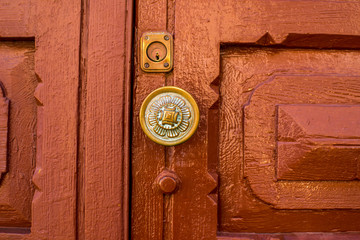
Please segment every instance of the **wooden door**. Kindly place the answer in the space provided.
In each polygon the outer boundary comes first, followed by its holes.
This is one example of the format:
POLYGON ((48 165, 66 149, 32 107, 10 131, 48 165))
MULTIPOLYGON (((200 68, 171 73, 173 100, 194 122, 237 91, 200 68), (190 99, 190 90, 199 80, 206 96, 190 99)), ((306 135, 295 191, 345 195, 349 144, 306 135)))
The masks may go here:
POLYGON ((155 1, 137 1, 135 49, 135 75, 133 91, 132 198, 132 239, 360 239, 360 232, 360 154, 360 54, 360 3, 356 1, 297 1, 283 0, 261 1, 229 0, 219 1, 171 0, 155 1), (150 92, 165 85, 177 86, 186 90, 196 99, 200 109, 200 124, 194 136, 183 144, 173 147, 165 147, 152 142, 142 131, 138 120, 141 103, 150 92), (138 45, 141 34, 148 31, 167 31, 174 36, 174 70, 169 73, 145 73, 140 70, 138 45), (158 191, 156 178, 167 171, 176 174, 180 180, 179 189, 171 195, 158 191))
POLYGON ((0 222, 0 239, 71 239, 76 233, 75 225, 76 213, 76 188, 74 177, 76 172, 77 130, 77 91, 79 38, 80 4, 74 1, 63 1, 62 3, 20 0, 4 1, 0 2, 0 79, 2 92, 1 99, 1 143, 0 222))
POLYGON ((0 239, 57 239, 61 240, 82 239, 128 239, 128 171, 130 91, 130 77, 132 22, 132 1, 92 1, 70 0, 54 1, 32 0, 1 0, 0 5, 0 202, 0 239))

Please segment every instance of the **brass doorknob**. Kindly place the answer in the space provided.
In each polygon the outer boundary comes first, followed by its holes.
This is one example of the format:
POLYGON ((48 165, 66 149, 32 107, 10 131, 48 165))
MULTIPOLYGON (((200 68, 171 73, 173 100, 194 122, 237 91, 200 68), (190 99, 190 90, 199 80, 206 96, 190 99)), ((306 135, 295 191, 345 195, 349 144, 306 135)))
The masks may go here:
POLYGON ((153 141, 161 145, 170 146, 177 145, 186 141, 193 135, 197 128, 199 120, 199 109, 193 97, 187 92, 181 88, 168 86, 157 89, 148 95, 141 106, 140 113, 140 123, 143 130, 148 137, 153 141))

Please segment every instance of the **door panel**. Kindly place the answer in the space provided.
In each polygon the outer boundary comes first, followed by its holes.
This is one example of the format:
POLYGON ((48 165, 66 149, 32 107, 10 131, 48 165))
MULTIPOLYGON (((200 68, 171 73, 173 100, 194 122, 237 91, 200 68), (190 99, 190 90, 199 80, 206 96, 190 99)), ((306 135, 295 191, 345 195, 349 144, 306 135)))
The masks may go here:
MULTIPOLYGON (((293 105, 277 105, 276 115, 277 143, 276 175, 277 180, 348 180, 358 180, 359 178, 359 134, 360 106, 358 105, 293 105)), ((342 77, 340 81, 345 80, 342 77)))
POLYGON ((220 109, 219 174, 220 178, 219 193, 221 218, 219 224, 221 231, 275 232, 322 231, 331 231, 335 229, 343 231, 359 231, 359 189, 358 173, 359 159, 359 125, 360 82, 358 66, 360 56, 358 52, 331 50, 282 49, 231 47, 224 47, 222 53, 220 87, 220 109), (338 209, 355 209, 345 211, 338 209))
POLYGON ((1 128, 0 143, 1 159, 0 206, 0 227, 4 228, 9 227, 31 227, 31 203, 34 190, 31 181, 34 166, 35 156, 36 124, 36 110, 37 106, 33 95, 37 84, 37 80, 34 73, 34 42, 0 42, 0 77, 2 94, 0 110, 1 114, 1 128))
POLYGON ((76 191, 77 141, 78 133, 77 129, 79 61, 80 17, 81 1, 67 1, 5 0, 0 2, 0 77, 1 85, 0 102, 7 100, 9 104, 7 134, 5 132, 5 105, 0 105, 1 122, 0 139, 0 160, 2 174, 0 184, 0 239, 74 239, 76 235, 76 191), (7 144, 7 151, 4 157, 4 148, 7 144))
POLYGON ((28 0, 3 0, 0 4, 0 14, 1 18, 0 25, 1 38, 7 38, 12 37, 17 38, 21 37, 33 38, 35 33, 35 26, 33 17, 35 13, 35 9, 34 1, 28 0))
MULTIPOLYGON (((166 74, 143 73, 135 60, 133 158, 132 236, 136 239, 203 239, 242 239, 277 239, 316 239, 310 232, 319 232, 322 239, 332 239, 335 235, 323 232, 359 231, 359 138, 358 126, 360 87, 359 59, 360 19, 359 14, 360 4, 356 1, 237 1, 233 0, 217 1, 148 1, 139 1, 138 9, 136 43, 145 31, 170 31, 174 37, 174 71, 166 74), (138 122, 138 113, 142 100, 153 90, 164 85, 171 85, 183 88, 195 97, 200 109, 200 123, 197 131, 191 139, 179 146, 165 147, 154 144, 143 133, 138 122), (171 195, 161 195, 154 186, 154 180, 164 170, 175 171, 181 182, 178 191, 171 195), (266 232, 283 234, 261 234, 266 232), (290 232, 304 232, 299 235, 290 232)), ((348 238, 359 237, 358 232, 348 238)))

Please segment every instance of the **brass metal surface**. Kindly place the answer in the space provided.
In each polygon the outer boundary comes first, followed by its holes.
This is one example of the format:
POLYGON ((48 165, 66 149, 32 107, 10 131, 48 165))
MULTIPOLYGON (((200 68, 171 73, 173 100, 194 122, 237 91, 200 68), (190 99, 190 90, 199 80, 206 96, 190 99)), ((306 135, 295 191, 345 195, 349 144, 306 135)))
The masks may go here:
POLYGON ((146 72, 168 72, 172 70, 173 66, 173 39, 170 33, 164 32, 147 32, 142 35, 140 42, 140 65, 142 70, 146 72))
POLYGON ((145 134, 153 141, 161 145, 170 146, 181 144, 187 140, 193 135, 197 128, 199 120, 199 110, 195 101, 191 95, 183 89, 176 87, 169 86, 157 89, 148 95, 141 106, 140 113, 140 123, 145 134))

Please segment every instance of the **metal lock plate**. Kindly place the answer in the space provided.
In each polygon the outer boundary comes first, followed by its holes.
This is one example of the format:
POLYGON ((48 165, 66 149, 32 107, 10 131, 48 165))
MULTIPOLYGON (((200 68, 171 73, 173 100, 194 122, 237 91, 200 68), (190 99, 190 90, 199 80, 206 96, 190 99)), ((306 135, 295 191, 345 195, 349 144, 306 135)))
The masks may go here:
POLYGON ((197 128, 199 120, 199 109, 194 99, 189 93, 182 89, 175 87, 162 87, 154 91, 147 96, 142 105, 140 111, 140 123, 143 130, 148 137, 153 141, 161 145, 170 146, 177 145, 186 141, 193 135, 197 128))
POLYGON ((140 58, 141 69, 146 72, 168 72, 172 70, 173 66, 173 38, 169 33, 165 32, 147 32, 142 35, 140 42, 140 58))

